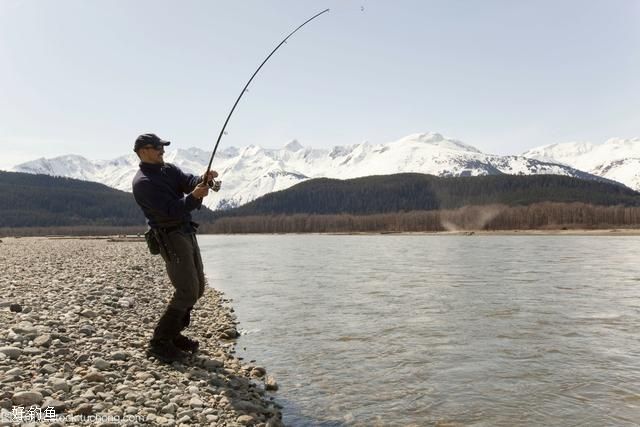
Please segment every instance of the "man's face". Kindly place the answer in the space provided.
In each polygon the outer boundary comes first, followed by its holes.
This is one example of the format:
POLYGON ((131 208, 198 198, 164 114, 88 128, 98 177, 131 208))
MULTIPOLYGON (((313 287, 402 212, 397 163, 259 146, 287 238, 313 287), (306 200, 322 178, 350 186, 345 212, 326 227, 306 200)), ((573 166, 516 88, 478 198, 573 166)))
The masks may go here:
POLYGON ((163 156, 164 152, 164 146, 160 145, 157 146, 149 145, 143 147, 138 150, 139 157, 143 162, 153 164, 164 164, 163 156))

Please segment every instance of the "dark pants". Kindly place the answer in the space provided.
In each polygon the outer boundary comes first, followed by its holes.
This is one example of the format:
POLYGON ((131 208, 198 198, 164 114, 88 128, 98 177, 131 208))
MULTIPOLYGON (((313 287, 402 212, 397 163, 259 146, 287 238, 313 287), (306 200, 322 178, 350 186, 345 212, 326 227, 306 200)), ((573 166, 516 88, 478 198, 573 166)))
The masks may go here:
POLYGON ((174 288, 174 293, 169 303, 169 308, 187 312, 192 308, 200 297, 204 294, 205 286, 205 279, 199 247, 194 233, 181 230, 176 230, 169 232, 159 232, 161 253, 165 262, 168 275, 174 288))

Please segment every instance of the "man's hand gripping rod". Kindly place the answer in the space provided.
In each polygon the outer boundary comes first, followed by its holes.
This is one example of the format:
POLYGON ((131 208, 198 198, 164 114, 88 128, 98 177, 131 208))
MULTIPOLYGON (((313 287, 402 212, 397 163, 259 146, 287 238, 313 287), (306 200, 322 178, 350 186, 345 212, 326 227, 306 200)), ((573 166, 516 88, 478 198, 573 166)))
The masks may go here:
MULTIPOLYGON (((206 178, 211 168, 212 162, 220 142, 230 118, 240 100, 246 91, 249 85, 260 70, 275 52, 295 33, 305 25, 319 16, 329 11, 331 9, 325 9, 307 20, 299 26, 283 39, 263 61, 253 74, 244 87, 235 102, 226 119, 220 132, 205 173, 203 176, 206 178)), ((208 186, 214 191, 219 191, 221 187, 221 181, 217 181, 213 179, 207 182, 208 186)))

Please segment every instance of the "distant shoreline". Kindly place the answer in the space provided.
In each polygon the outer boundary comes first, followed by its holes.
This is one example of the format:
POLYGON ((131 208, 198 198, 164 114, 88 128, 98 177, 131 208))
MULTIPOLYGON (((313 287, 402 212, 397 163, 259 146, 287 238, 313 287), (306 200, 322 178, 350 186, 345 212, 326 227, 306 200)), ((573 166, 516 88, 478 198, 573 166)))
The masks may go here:
MULTIPOLYGON (((356 232, 334 233, 308 233, 311 234, 348 235, 416 235, 463 236, 484 235, 482 236, 503 235, 513 236, 522 235, 535 235, 544 236, 548 235, 553 236, 561 235, 568 236, 640 236, 640 229, 580 229, 578 230, 471 230, 428 232, 356 232)), ((299 234, 308 234, 306 233, 296 233, 299 234)))
MULTIPOLYGON (((611 228, 609 229, 570 229, 566 230, 558 229, 541 230, 537 229, 529 230, 468 230, 446 231, 424 231, 410 232, 404 231, 360 232, 356 231, 350 232, 317 232, 241 233, 197 233, 201 236, 262 235, 337 235, 341 236, 376 235, 392 235, 415 236, 427 235, 438 236, 558 236, 640 236, 640 228, 635 229, 611 228)), ((71 234, 65 235, 25 236, 4 236, 0 239, 38 238, 49 239, 107 240, 113 242, 125 242, 144 241, 144 238, 137 235, 75 235, 71 234)))

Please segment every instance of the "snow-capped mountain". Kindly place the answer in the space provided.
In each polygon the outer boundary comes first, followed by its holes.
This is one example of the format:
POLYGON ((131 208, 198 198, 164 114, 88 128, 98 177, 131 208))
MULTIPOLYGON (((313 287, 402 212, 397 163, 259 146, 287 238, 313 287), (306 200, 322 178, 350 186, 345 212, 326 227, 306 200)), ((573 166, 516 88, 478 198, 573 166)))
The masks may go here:
POLYGON ((613 138, 600 145, 584 142, 572 142, 547 145, 534 148, 525 152, 522 156, 533 159, 562 164, 612 180, 620 182, 633 189, 640 191, 640 138, 625 139, 619 138, 613 138))
MULTIPOLYGON (((223 184, 220 192, 205 199, 205 204, 212 209, 216 209, 239 206, 267 193, 285 189, 304 180, 321 177, 344 179, 373 175, 382 175, 406 172, 426 173, 444 177, 501 174, 556 174, 591 179, 600 179, 568 165, 520 156, 502 156, 486 154, 471 146, 456 140, 446 138, 437 133, 411 134, 397 141, 380 144, 363 143, 347 146, 337 146, 332 149, 306 148, 296 140, 290 142, 280 149, 268 149, 253 145, 240 149, 233 147, 218 151, 212 167, 219 172, 223 184)), ((63 156, 50 159, 42 158, 15 166, 14 171, 55 175, 99 182, 124 191, 131 191, 131 181, 137 170, 139 161, 134 152, 129 155, 106 161, 91 161, 79 156, 63 156)), ((197 148, 168 150, 164 156, 165 162, 174 163, 186 172, 203 174, 211 153, 197 148)))

